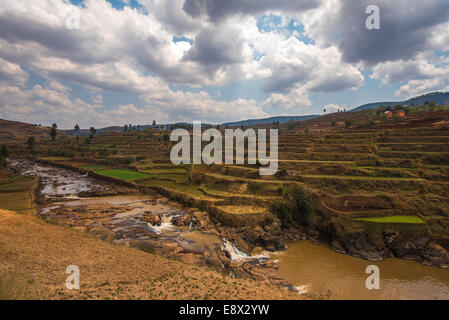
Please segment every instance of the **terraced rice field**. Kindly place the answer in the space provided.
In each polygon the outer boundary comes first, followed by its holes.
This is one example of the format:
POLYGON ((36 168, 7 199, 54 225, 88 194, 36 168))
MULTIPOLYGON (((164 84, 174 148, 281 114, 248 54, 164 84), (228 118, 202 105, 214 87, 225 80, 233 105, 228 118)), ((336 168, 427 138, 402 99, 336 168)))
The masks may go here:
POLYGON ((100 170, 96 171, 97 173, 102 175, 120 179, 127 181, 129 181, 146 178, 149 176, 147 174, 141 173, 134 171, 126 169, 109 169, 107 170, 100 170))
MULTIPOLYGON (((292 184, 299 185, 313 195, 318 206, 336 216, 355 217, 358 223, 379 223, 399 217, 413 217, 399 219, 403 223, 427 222, 427 217, 438 218, 445 221, 449 218, 449 127, 426 123, 418 116, 411 116, 403 123, 390 122, 350 129, 316 120, 303 122, 289 130, 282 129, 279 139, 278 175, 270 177, 260 176, 258 165, 212 165, 174 166, 169 159, 172 143, 163 140, 163 133, 149 132, 114 133, 98 136, 88 142, 79 141, 71 150, 70 157, 49 157, 54 161, 89 162, 83 167, 98 173, 129 181, 134 181, 141 186, 152 187, 172 193, 180 194, 184 197, 202 201, 231 214, 254 214, 271 211, 273 203, 283 198, 283 189, 292 184), (305 127, 310 129, 310 133, 305 133, 305 127)), ((45 143, 35 147, 44 156, 48 149, 45 143)), ((69 144, 64 137, 59 144, 69 144)))
POLYGON ((419 224, 423 224, 424 222, 421 218, 414 216, 392 216, 388 217, 370 218, 358 218, 354 220, 362 221, 380 223, 400 223, 419 224))

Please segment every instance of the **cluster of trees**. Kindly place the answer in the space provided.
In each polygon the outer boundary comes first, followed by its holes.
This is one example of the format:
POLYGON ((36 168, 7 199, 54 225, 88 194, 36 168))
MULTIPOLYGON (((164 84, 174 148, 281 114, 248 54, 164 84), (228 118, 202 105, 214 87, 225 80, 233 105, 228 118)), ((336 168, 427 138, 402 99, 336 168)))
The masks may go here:
MULTIPOLYGON (((138 130, 140 129, 140 125, 136 125, 134 126, 131 124, 125 124, 125 126, 123 128, 124 131, 126 132, 135 131, 133 130, 138 130)), ((153 119, 152 125, 154 128, 157 124, 155 120, 154 121, 153 119)))
MULTIPOLYGON (((341 112, 346 112, 346 108, 342 109, 338 109, 337 111, 334 111, 334 114, 336 112, 340 113, 341 112)), ((330 110, 324 109, 323 108, 323 112, 325 113, 330 110)), ((332 113, 332 111, 329 112, 332 113)))
POLYGON ((279 218, 284 228, 288 228, 297 225, 307 226, 311 224, 313 219, 313 209, 311 201, 305 190, 295 184, 283 187, 282 193, 283 195, 283 201, 275 201, 272 207, 273 213, 279 218))
POLYGON ((9 154, 7 147, 4 145, 3 144, 0 148, 0 168, 2 168, 6 166, 6 159, 8 158, 9 154))

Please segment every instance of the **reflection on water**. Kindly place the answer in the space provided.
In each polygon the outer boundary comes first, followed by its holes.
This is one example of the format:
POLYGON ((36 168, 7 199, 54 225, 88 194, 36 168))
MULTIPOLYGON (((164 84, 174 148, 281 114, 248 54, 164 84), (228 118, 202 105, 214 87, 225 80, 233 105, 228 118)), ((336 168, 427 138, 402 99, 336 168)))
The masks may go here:
POLYGON ((272 258, 278 260, 279 270, 282 276, 294 285, 303 289, 307 288, 308 292, 314 295, 332 299, 449 299, 449 271, 432 267, 425 266, 413 261, 409 261, 401 259, 388 259, 383 262, 375 263, 337 253, 329 249, 327 244, 316 244, 306 241, 289 243, 287 251, 272 254, 272 258), (370 265, 377 265, 380 270, 380 290, 368 290, 365 286, 365 280, 370 275, 365 273, 366 267, 370 265))

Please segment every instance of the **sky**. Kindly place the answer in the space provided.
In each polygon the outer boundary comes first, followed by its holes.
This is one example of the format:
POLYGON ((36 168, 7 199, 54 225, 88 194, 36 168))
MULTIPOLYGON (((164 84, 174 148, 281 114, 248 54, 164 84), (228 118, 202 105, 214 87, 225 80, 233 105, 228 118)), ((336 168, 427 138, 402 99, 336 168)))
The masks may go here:
POLYGON ((72 129, 77 122, 83 129, 92 126, 99 128, 111 125, 165 123, 198 121, 216 123, 283 115, 321 114, 342 109, 350 109, 366 103, 380 101, 397 101, 434 91, 449 91, 449 0, 439 0, 213 0, 3 0, 0 5, 0 118, 47 125, 56 122, 59 128, 72 129), (379 28, 367 29, 366 21, 373 18, 373 12, 366 9, 371 5, 379 7, 379 28))

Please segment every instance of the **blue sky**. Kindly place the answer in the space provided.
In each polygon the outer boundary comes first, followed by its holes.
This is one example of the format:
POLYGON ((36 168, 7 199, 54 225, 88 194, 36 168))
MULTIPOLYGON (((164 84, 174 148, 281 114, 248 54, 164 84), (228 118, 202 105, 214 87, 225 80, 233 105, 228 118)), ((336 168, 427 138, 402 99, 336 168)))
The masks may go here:
POLYGON ((449 4, 443 0, 431 0, 425 6, 418 0, 399 0, 393 3, 383 0, 352 2, 348 0, 339 0, 335 7, 330 0, 279 1, 251 0, 222 2, 217 0, 126 0, 37 0, 29 3, 7 0, 0 10, 0 81, 4 88, 0 92, 0 118, 47 124, 57 122, 62 127, 72 127, 75 121, 83 127, 157 122, 162 123, 197 120, 213 123, 281 115, 322 114, 324 108, 331 112, 377 101, 397 101, 434 91, 449 91, 449 44, 449 4), (380 30, 367 30, 365 7, 374 3, 380 8, 380 30))

